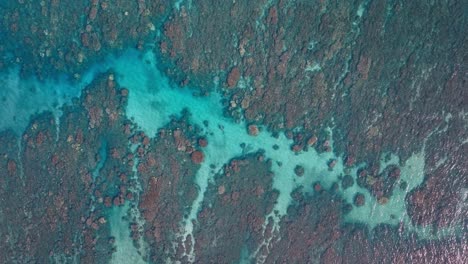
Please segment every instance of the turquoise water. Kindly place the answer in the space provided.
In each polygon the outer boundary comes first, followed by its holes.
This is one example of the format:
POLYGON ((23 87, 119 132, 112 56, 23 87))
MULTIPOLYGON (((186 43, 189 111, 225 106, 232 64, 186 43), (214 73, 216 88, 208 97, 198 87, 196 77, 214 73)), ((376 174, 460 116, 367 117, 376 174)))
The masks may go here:
MULTIPOLYGON (((275 221, 274 230, 279 231, 279 219, 287 213, 287 209, 291 202, 290 194, 296 188, 302 186, 306 192, 311 192, 313 183, 319 181, 323 188, 329 188, 344 175, 345 168, 342 156, 336 156, 333 151, 320 153, 311 148, 307 151, 296 153, 290 150, 292 142, 283 133, 274 138, 265 128, 260 127, 261 132, 256 136, 249 136, 245 123, 235 123, 231 119, 224 117, 219 95, 215 92, 206 97, 194 96, 189 88, 175 86, 157 67, 156 56, 150 52, 143 55, 134 50, 129 50, 119 57, 110 57, 100 64, 94 66, 74 85, 64 80, 40 82, 36 80, 20 80, 17 71, 13 71, 0 77, 0 85, 13 88, 0 91, 0 96, 6 99, 6 106, 0 110, 0 115, 8 117, 0 129, 11 127, 20 134, 34 113, 46 110, 53 111, 56 115, 60 115, 60 106, 70 102, 71 98, 79 96, 80 92, 98 73, 112 69, 119 84, 130 91, 126 114, 148 135, 152 137, 157 135, 158 130, 168 123, 171 115, 179 115, 183 109, 188 109, 191 114, 190 122, 201 127, 209 143, 204 150, 205 160, 193 178, 201 191, 192 205, 188 217, 182 222, 179 237, 192 240, 191 245, 195 245, 192 220, 196 220, 208 184, 229 160, 246 154, 263 150, 266 157, 272 160, 272 170, 274 174, 274 188, 279 191, 279 196, 271 215, 275 221), (299 165, 305 168, 304 177, 297 177, 294 173, 294 168, 299 165), (338 160, 333 169, 329 170, 328 162, 333 159, 338 160), (205 127, 203 121, 208 121, 209 125, 205 127), (241 148, 244 143, 247 147, 241 148)), ((388 204, 382 205, 365 189, 356 184, 340 193, 348 203, 352 203, 355 194, 359 192, 365 194, 366 204, 361 207, 353 207, 352 211, 346 215, 344 221, 350 223, 363 223, 372 228, 379 224, 397 225, 404 222, 407 230, 416 231, 421 237, 428 238, 435 237, 430 229, 413 227, 406 212, 405 195, 423 182, 425 165, 424 145, 419 152, 413 154, 403 165, 397 156, 391 154, 391 161, 382 161, 382 170, 390 164, 401 164, 401 179, 409 184, 405 190, 396 188, 388 204)), ((121 220, 129 211, 128 203, 125 207, 115 208, 110 219, 112 233, 116 240, 117 251, 113 259, 113 263, 125 263, 129 258, 134 263, 143 263, 142 258, 133 245, 127 221, 121 220)), ((105 161, 106 153, 106 144, 102 144, 100 152, 101 160, 92 176, 97 176, 105 161)), ((185 254, 191 260, 195 259, 193 247, 185 249, 185 254)), ((366 164, 359 164, 350 169, 356 183, 356 171, 366 164)), ((327 128, 328 135, 333 139, 333 128, 327 128)), ((214 90, 220 89, 213 83, 214 90)), ((333 148, 333 140, 329 141, 333 148)), ((265 240, 266 245, 271 241, 265 240)), ((138 177, 136 170, 134 177, 138 177)))

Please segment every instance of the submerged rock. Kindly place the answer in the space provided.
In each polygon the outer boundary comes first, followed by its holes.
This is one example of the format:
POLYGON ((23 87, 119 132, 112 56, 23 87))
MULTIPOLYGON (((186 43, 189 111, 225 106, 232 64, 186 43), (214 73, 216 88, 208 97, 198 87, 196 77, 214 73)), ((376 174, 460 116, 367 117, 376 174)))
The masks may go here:
POLYGON ((354 198, 354 205, 358 207, 363 206, 365 203, 365 196, 361 193, 357 192, 354 198))
POLYGON ((348 188, 353 186, 354 184, 354 180, 352 176, 350 175, 345 175, 342 180, 341 184, 343 189, 346 190, 348 188))
POLYGON ((297 165, 294 170, 295 174, 300 177, 304 175, 304 167, 299 165, 297 165))

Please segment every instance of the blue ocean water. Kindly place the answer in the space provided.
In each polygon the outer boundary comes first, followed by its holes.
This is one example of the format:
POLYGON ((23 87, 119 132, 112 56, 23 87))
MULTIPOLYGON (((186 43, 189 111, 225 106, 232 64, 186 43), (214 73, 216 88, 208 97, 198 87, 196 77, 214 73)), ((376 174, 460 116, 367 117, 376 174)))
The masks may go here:
MULTIPOLYGON (((217 92, 220 88, 214 80, 213 84, 214 92, 209 96, 195 96, 192 89, 178 86, 170 81, 158 68, 157 56, 151 52, 142 53, 131 49, 117 57, 111 55, 102 62, 93 66, 78 81, 70 82, 66 77, 48 81, 39 81, 35 79, 21 80, 17 69, 0 75, 0 85, 7 88, 0 91, 0 98, 4 103, 0 111, 0 115, 6 117, 0 124, 0 130, 11 128, 20 135, 33 115, 42 111, 52 111, 56 116, 60 116, 60 107, 71 102, 72 98, 79 96, 81 91, 99 73, 112 71, 118 83, 130 91, 126 113, 148 136, 155 137, 159 129, 165 126, 170 120, 170 115, 178 115, 186 108, 191 114, 190 121, 201 128, 209 143, 204 150, 205 160, 193 178, 199 189, 199 194, 192 205, 188 216, 180 225, 182 230, 178 236, 192 241, 192 248, 185 249, 185 255, 194 260, 194 241, 193 223, 197 218, 208 184, 217 173, 221 172, 224 165, 234 158, 260 150, 264 151, 266 157, 272 160, 272 169, 274 173, 274 188, 279 191, 279 196, 271 215, 275 221, 273 230, 279 231, 279 219, 286 214, 291 201, 291 191, 302 186, 305 192, 311 192, 313 183, 319 181, 324 188, 329 188, 345 174, 345 166, 342 156, 337 156, 333 151, 321 153, 312 148, 307 151, 296 153, 290 150, 293 142, 282 134, 275 138, 266 128, 260 127, 260 133, 256 136, 249 135, 244 122, 237 123, 223 115, 221 97, 217 92), (295 177, 294 170, 298 165, 303 167, 306 175, 313 177, 295 177), (330 160, 337 160, 336 164, 331 171, 328 164, 330 160), (209 125, 205 126, 204 121, 208 121, 209 125)), ((366 202, 364 206, 356 207, 345 217, 344 221, 350 223, 364 223, 371 229, 380 224, 398 225, 404 222, 407 232, 415 232, 422 238, 431 239, 455 232, 456 228, 434 232, 429 228, 416 227, 411 222, 407 213, 405 200, 406 194, 423 183, 425 166, 425 146, 423 145, 418 153, 414 153, 403 165, 398 157, 390 153, 391 159, 381 161, 381 170, 393 164, 401 165, 401 181, 407 181, 407 189, 396 188, 392 197, 386 204, 381 204, 365 189, 355 184, 340 193, 350 205, 357 192, 364 194, 366 202)), ((110 219, 112 232, 116 239, 117 251, 114 256, 114 263, 125 263, 130 255, 133 263, 143 262, 133 245, 128 228, 128 222, 122 219, 128 209, 127 203, 124 207, 115 209, 110 219)), ((100 149, 100 160, 92 177, 97 177, 106 159, 107 153, 105 140, 100 149)), ((357 170, 366 164, 359 164, 350 169, 356 183, 357 170)), ((333 128, 328 128, 329 137, 333 138, 333 128)), ((329 141, 333 149, 333 140, 329 141)))

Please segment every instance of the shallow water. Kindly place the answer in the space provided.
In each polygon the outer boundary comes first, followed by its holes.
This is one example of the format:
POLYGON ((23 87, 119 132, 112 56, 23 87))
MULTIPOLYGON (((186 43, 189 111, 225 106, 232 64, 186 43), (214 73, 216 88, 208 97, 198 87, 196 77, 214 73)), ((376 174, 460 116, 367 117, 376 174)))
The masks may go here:
MULTIPOLYGON (((281 216, 285 215, 291 200, 290 194, 296 188, 302 186, 305 191, 312 191, 313 183, 319 181, 324 188, 330 188, 333 183, 339 181, 338 177, 344 176, 344 158, 337 156, 332 152, 319 153, 312 147, 307 152, 295 153, 291 150, 292 140, 287 139, 284 133, 275 138, 265 129, 256 136, 249 136, 245 123, 235 123, 231 119, 224 117, 218 94, 214 93, 207 97, 197 97, 192 95, 191 90, 175 86, 156 67, 157 62, 153 53, 145 54, 143 61, 137 59, 135 54, 131 52, 116 61, 114 65, 119 83, 130 90, 127 114, 149 135, 153 135, 168 122, 171 115, 176 115, 186 108, 192 115, 190 121, 203 128, 209 143, 204 150, 205 160, 195 176, 195 180, 200 190, 200 194, 192 205, 190 213, 184 224, 184 236, 189 239, 193 239, 193 229, 192 220, 196 220, 208 183, 214 176, 222 170, 222 166, 234 158, 260 150, 264 151, 266 157, 272 160, 272 169, 274 173, 274 187, 280 194, 274 209, 276 225, 281 216), (294 173, 294 169, 297 165, 304 166, 305 174, 313 177, 297 177, 294 173), (333 159, 338 160, 333 170, 329 171, 328 162, 333 159), (206 120, 210 121, 207 128, 202 123, 206 120), (245 144, 247 148, 242 148, 240 144, 245 144), (277 151, 272 147, 278 146, 277 151)), ((406 212, 405 195, 421 184, 424 178, 424 145, 419 152, 413 154, 404 164, 400 164, 399 158, 392 154, 390 160, 386 163, 382 161, 382 170, 391 164, 401 165, 401 181, 405 181, 408 185, 406 189, 395 188, 393 195, 387 204, 382 205, 364 188, 360 187, 355 183, 352 187, 340 192, 347 201, 352 204, 354 196, 357 192, 364 193, 366 202, 362 207, 353 206, 353 210, 345 217, 345 221, 351 223, 364 223, 371 229, 380 224, 398 225, 404 222, 406 230, 416 232, 422 238, 437 238, 430 228, 417 228, 413 226, 406 212)), ((350 172, 356 182, 357 170, 366 164, 358 164, 350 172)), ((328 128, 331 139, 333 130, 328 128)), ((193 254, 193 249, 186 254, 193 254)))
POLYGON ((127 216, 129 208, 129 203, 127 202, 121 207, 114 207, 109 218, 111 230, 111 234, 115 239, 115 244, 116 252, 112 256, 112 263, 134 263, 136 264, 145 263, 139 253, 135 247, 131 238, 130 229, 130 223, 128 220, 127 216))
POLYGON ((28 124, 32 115, 44 111, 53 111, 55 115, 60 115, 60 107, 66 103, 70 103, 72 98, 79 96, 81 91, 91 80, 86 80, 79 84, 73 85, 64 77, 53 80, 40 81, 34 78, 26 79, 21 79, 19 75, 19 69, 15 68, 5 73, 0 74, 0 101, 2 105, 0 108, 0 115, 3 119, 0 123, 0 131, 7 129, 13 129, 17 134, 21 134, 28 124))
MULTIPOLYGON (((0 90, 0 95, 6 103, 0 110, 0 115, 8 117, 0 126, 0 130, 11 127, 19 134, 25 127, 33 114, 45 110, 52 110, 56 115, 60 115, 60 106, 70 102, 71 98, 79 96, 80 92, 93 78, 97 73, 112 70, 118 83, 130 91, 126 114, 148 135, 155 137, 159 129, 168 123, 171 115, 178 115, 186 108, 191 114, 190 121, 201 128, 209 143, 204 150, 205 160, 193 178, 199 189, 199 194, 191 207, 187 218, 181 224, 182 231, 179 235, 195 244, 192 221, 196 219, 209 182, 231 159, 262 150, 267 158, 272 160, 272 170, 274 174, 274 188, 280 192, 272 214, 275 223, 274 230, 279 231, 279 218, 286 214, 291 201, 291 192, 298 187, 303 187, 305 192, 312 192, 313 183, 319 181, 323 188, 329 188, 343 176, 345 168, 343 158, 335 155, 334 151, 319 153, 313 148, 297 153, 291 151, 292 140, 287 139, 284 133, 275 138, 263 127, 257 136, 248 135, 245 123, 236 123, 231 119, 224 117, 219 95, 215 92, 206 97, 194 96, 189 88, 175 86, 157 67, 156 57, 151 51, 143 55, 134 50, 129 50, 118 58, 111 56, 101 64, 97 64, 88 71, 79 82, 72 84, 65 80, 40 82, 36 80, 20 80, 15 70, 0 77, 1 84, 9 89, 0 90), (303 166, 306 176, 298 177, 294 174, 294 168, 298 165, 303 166), (330 170, 328 165, 329 161, 337 159, 336 165, 330 170), (208 121, 208 126, 204 126, 204 121, 208 121)), ((380 224, 388 224, 396 226, 403 222, 406 231, 414 231, 422 238, 436 238, 443 233, 453 233, 454 230, 442 230, 437 235, 427 228, 417 228, 412 225, 407 214, 405 200, 406 194, 421 184, 424 178, 425 162, 425 147, 421 145, 421 150, 410 157, 404 164, 400 164, 399 158, 392 154, 388 162, 381 161, 381 170, 392 164, 401 165, 401 181, 407 181, 408 187, 404 190, 396 187, 388 204, 382 205, 365 189, 356 184, 340 193, 347 202, 352 205, 355 193, 359 192, 365 195, 365 205, 361 207, 353 206, 353 210, 345 216, 344 222, 365 224, 371 229, 380 224)), ((129 222, 121 219, 128 213, 129 205, 123 207, 114 208, 110 217, 111 233, 115 237, 117 250, 113 256, 112 263, 144 263, 130 237, 129 222)), ((99 153, 101 159, 93 173, 93 178, 97 177, 106 160, 107 152, 104 140, 99 153)), ((351 174, 356 182, 357 170, 366 164, 359 164, 351 168, 351 174)), ((185 254, 191 259, 195 258, 193 247, 185 250, 185 254)), ((333 139, 333 128, 328 128, 328 133, 333 139)))

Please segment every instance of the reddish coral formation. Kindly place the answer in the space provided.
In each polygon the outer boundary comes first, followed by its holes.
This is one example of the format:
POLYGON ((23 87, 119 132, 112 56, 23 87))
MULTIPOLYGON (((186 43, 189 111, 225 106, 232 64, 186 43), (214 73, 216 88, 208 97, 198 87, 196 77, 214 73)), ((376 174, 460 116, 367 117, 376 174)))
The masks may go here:
POLYGON ((267 21, 272 24, 277 24, 278 22, 278 14, 277 10, 275 6, 274 6, 269 9, 269 13, 268 16, 267 21))
POLYGON ((8 172, 10 175, 14 175, 16 174, 17 166, 15 161, 13 160, 8 160, 7 167, 8 172))
POLYGON ((201 147, 206 147, 208 144, 208 142, 206 138, 202 138, 198 139, 198 145, 201 147))
POLYGON ((349 167, 353 166, 355 162, 355 161, 354 157, 350 156, 349 156, 347 157, 346 158, 345 165, 349 167))
POLYGON ((384 205, 388 203, 389 200, 390 199, 384 196, 378 198, 378 203, 382 205, 384 205))
POLYGON ((227 79, 227 84, 229 88, 234 88, 237 84, 240 78, 240 71, 238 67, 233 67, 229 73, 227 79))
POLYGON ((314 183, 313 186, 313 187, 316 192, 320 192, 322 189, 322 188, 321 184, 317 182, 318 183, 314 183))
POLYGON ((316 141, 317 143, 318 138, 315 136, 313 136, 309 138, 307 142, 308 147, 309 146, 311 146, 315 145, 316 141))
POLYGON ((188 140, 182 135, 180 130, 177 130, 173 131, 173 136, 176 144, 179 151, 184 151, 191 152, 192 149, 190 141, 188 140))
POLYGON ((92 128, 93 128, 100 125, 103 114, 103 110, 99 107, 95 106, 96 107, 92 107, 89 111, 89 120, 90 118, 89 127, 92 128))
POLYGON ((123 199, 119 196, 115 197, 114 197, 113 201, 113 205, 116 206, 122 205, 123 203, 123 199))
POLYGON ((225 189, 224 185, 222 185, 218 187, 218 193, 219 195, 223 195, 225 193, 225 189))
POLYGON ((302 146, 298 144, 294 144, 291 148, 292 151, 296 153, 301 152, 303 148, 302 146))
POLYGON ((342 259, 338 252, 335 251, 333 247, 328 247, 330 248, 327 248, 321 258, 322 263, 331 263, 329 264, 336 263, 340 263, 342 259))
POLYGON ((199 151, 193 151, 191 155, 191 159, 193 163, 198 164, 202 163, 204 159, 204 155, 203 152, 199 151))
POLYGON ((259 132, 259 130, 257 126, 253 124, 252 124, 248 126, 248 134, 252 136, 257 136, 259 132))

